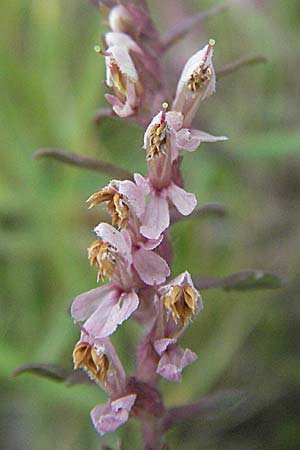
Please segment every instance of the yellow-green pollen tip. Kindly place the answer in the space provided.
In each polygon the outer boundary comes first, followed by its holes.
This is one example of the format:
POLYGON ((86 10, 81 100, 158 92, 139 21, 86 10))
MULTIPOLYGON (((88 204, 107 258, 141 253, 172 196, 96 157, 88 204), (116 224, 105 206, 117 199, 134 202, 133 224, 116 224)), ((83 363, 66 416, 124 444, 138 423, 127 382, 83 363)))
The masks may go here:
POLYGON ((101 47, 99 45, 95 45, 94 47, 94 51, 97 53, 100 53, 101 51, 101 47))
POLYGON ((169 106, 170 105, 166 102, 163 102, 162 104, 162 108, 165 110, 167 110, 169 106))
POLYGON ((211 47, 213 47, 216 43, 215 39, 212 38, 208 40, 210 41, 208 42, 211 47))

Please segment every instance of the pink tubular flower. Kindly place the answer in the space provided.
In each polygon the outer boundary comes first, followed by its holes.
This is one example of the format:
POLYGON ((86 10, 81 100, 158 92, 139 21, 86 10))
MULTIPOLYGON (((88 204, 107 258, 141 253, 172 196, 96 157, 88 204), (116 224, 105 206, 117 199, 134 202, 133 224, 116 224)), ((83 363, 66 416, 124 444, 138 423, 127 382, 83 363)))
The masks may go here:
POLYGON ((195 289, 190 273, 185 271, 166 284, 159 288, 160 299, 171 323, 167 325, 166 334, 169 337, 175 337, 174 331, 170 331, 170 325, 172 329, 172 323, 186 325, 191 319, 191 318, 200 312, 203 308, 202 299, 199 292, 195 289))
POLYGON ((142 226, 139 228, 142 235, 149 239, 158 239, 161 234, 168 228, 170 222, 169 205, 169 200, 182 215, 190 215, 196 206, 197 202, 195 195, 186 191, 171 181, 170 181, 168 186, 160 190, 156 189, 149 180, 144 179, 148 185, 149 200, 146 204, 144 213, 141 219, 142 226))
POLYGON ((172 107, 172 109, 183 113, 185 120, 185 124, 189 124, 194 116, 201 100, 203 100, 215 92, 215 83, 216 85, 215 72, 212 63, 213 47, 215 43, 214 39, 210 39, 208 45, 207 45, 192 56, 185 65, 178 83, 176 94, 172 107))
POLYGON ((137 309, 139 302, 138 297, 134 290, 128 292, 124 291, 118 286, 112 283, 108 284, 79 295, 74 300, 71 307, 71 313, 73 318, 77 321, 85 321, 84 328, 93 338, 98 339, 106 337, 112 334, 123 321, 129 318, 133 312, 137 309))
POLYGON ((92 379, 102 387, 108 394, 112 395, 118 392, 124 391, 126 384, 126 375, 122 364, 111 341, 107 338, 99 339, 94 339, 83 327, 80 338, 74 347, 73 356, 74 369, 84 369, 92 379))
POLYGON ((184 127, 184 117, 182 113, 177 111, 168 111, 170 112, 161 111, 154 117, 148 126, 144 135, 144 147, 147 151, 147 156, 153 152, 154 143, 157 152, 157 156, 165 154, 168 150, 171 154, 171 163, 179 156, 179 150, 195 151, 202 142, 214 142, 227 140, 228 138, 224 136, 214 136, 200 130, 184 127), (159 141, 156 137, 158 133, 156 131, 156 135, 153 139, 153 130, 159 126, 162 126, 165 122, 165 127, 164 132, 159 135, 159 141))
POLYGON ((97 406, 91 411, 91 417, 94 427, 101 435, 105 433, 114 431, 128 420, 130 411, 134 404, 136 399, 136 394, 128 394, 128 388, 126 391, 127 381, 124 369, 112 344, 108 338, 100 339, 94 339, 83 327, 80 339, 75 346, 73 353, 74 369, 83 368, 96 383, 97 383, 109 394, 110 398, 106 404, 97 406))
POLYGON ((125 395, 114 400, 110 400, 104 405, 97 406, 92 410, 91 415, 91 419, 95 428, 100 435, 113 432, 127 421, 129 417, 130 412, 135 402, 136 398, 135 394, 125 395))
POLYGON ((127 117, 133 114, 138 104, 138 91, 141 87, 138 74, 133 60, 131 56, 130 52, 141 55, 143 55, 143 51, 127 34, 119 32, 109 32, 105 37, 108 47, 105 53, 106 71, 106 85, 114 89, 115 95, 107 94, 105 96, 108 101, 113 105, 114 112, 120 117, 127 117))
POLYGON ((111 335, 122 322, 129 318, 139 305, 139 300, 136 290, 145 283, 150 285, 163 283, 170 272, 169 267, 162 257, 151 250, 159 245, 159 241, 144 243, 140 242, 133 248, 129 233, 125 230, 118 231, 109 224, 102 223, 94 229, 106 247, 106 251, 101 253, 98 261, 99 269, 109 267, 112 281, 113 282, 77 296, 72 303, 71 312, 74 319, 78 321, 85 321, 84 327, 87 332, 95 338, 103 338, 111 335), (142 282, 138 279, 137 273, 140 277, 142 282))
MULTIPOLYGON (((125 262, 125 269, 126 273, 116 272, 115 282, 124 284, 124 281, 128 275, 129 270, 134 268, 143 282, 148 285, 157 285, 163 283, 170 274, 170 270, 167 264, 163 258, 153 251, 161 242, 162 239, 144 242, 142 239, 137 240, 133 243, 129 233, 125 230, 118 231, 110 225, 105 223, 102 223, 95 228, 96 233, 104 242, 108 242, 117 249, 118 255, 123 255, 123 259, 125 262)), ((126 287, 134 286, 135 281, 134 274, 131 274, 131 278, 126 282, 126 287)), ((121 192, 125 192, 124 188, 121 192)))
POLYGON ((156 373, 168 380, 174 382, 180 382, 182 370, 187 366, 191 364, 197 359, 197 355, 189 349, 184 350, 177 345, 177 339, 164 338, 154 342, 154 347, 157 353, 160 357, 157 367, 156 373))

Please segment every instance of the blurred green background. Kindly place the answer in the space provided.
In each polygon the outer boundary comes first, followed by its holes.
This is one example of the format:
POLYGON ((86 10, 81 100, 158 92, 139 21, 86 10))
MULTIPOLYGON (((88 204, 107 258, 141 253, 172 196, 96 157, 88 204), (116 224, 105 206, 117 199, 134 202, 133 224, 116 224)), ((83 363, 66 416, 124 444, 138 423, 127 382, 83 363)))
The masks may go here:
MULTIPOLYGON (((300 448, 300 357, 299 353, 300 321, 299 297, 300 229, 299 193, 300 187, 299 76, 300 5, 297 0, 286 1, 234 1, 227 12, 202 24, 170 53, 169 57, 182 53, 183 62, 211 36, 216 39, 215 64, 217 68, 243 54, 256 51, 268 56, 267 64, 243 69, 219 81, 216 95, 207 101, 198 116, 202 130, 231 137, 227 143, 203 144, 200 150, 186 156, 183 165, 187 189, 196 192, 199 204, 214 201, 223 202, 229 212, 226 218, 187 219, 172 229, 175 274, 187 268, 194 276, 224 276, 241 269, 258 268, 275 272, 285 280, 287 286, 282 290, 244 293, 215 290, 203 292, 205 308, 184 336, 184 344, 199 354, 199 360, 185 371, 182 384, 162 383, 166 404, 175 405, 199 398, 204 394, 231 387, 243 389, 255 396, 238 415, 234 410, 225 417, 189 421, 169 433, 170 449, 248 450, 265 449, 291 450, 300 448)), ((1 344, 0 359, 1 391, 0 414, 1 427, 0 448, 7 450, 96 450, 106 443, 116 450, 121 437, 127 450, 140 449, 138 427, 133 420, 114 435, 100 440, 90 423, 89 412, 96 404, 105 401, 105 395, 93 386, 77 386, 72 388, 30 375, 13 379, 11 375, 16 366, 30 362, 54 362, 71 367, 71 353, 79 334, 68 314, 68 308, 74 295, 96 286, 95 271, 88 267, 86 249, 93 237, 92 229, 101 219, 101 210, 86 211, 85 198, 109 181, 108 177, 53 162, 32 160, 32 151, 43 146, 57 146, 109 161, 133 171, 145 171, 144 155, 141 150, 143 130, 111 119, 96 127, 90 118, 99 105, 105 106, 103 61, 92 50, 105 30, 100 15, 84 0, 68 1, 14 0, 1 5, 1 123, 0 257, 1 261, 1 344)), ((158 28, 164 32, 174 19, 171 13, 179 3, 183 13, 191 14, 214 4, 208 1, 149 0, 158 28)), ((139 335, 139 327, 131 322, 122 326, 113 339, 128 370, 133 371, 134 347, 139 335)))

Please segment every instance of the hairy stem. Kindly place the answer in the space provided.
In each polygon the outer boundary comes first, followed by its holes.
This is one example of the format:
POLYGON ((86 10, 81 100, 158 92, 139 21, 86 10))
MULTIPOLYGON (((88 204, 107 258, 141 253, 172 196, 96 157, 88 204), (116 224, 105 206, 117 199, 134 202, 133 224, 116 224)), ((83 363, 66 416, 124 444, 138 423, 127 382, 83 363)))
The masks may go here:
POLYGON ((132 174, 128 171, 124 169, 118 167, 110 163, 100 160, 92 159, 92 158, 77 154, 61 148, 41 148, 34 153, 33 156, 36 159, 47 158, 51 158, 64 163, 91 170, 98 171, 121 180, 126 179, 132 179, 132 174))

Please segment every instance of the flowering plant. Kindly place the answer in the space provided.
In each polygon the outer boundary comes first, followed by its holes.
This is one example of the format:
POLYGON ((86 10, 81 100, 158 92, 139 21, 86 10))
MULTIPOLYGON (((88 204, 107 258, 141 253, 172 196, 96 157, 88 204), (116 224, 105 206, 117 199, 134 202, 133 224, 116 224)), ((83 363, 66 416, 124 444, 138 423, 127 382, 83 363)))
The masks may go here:
MULTIPOLYGON (((103 37, 104 48, 95 45, 96 52, 105 59, 107 93, 105 97, 112 108, 97 111, 97 121, 107 115, 138 123, 145 129, 143 145, 148 174, 128 174, 120 169, 97 162, 101 170, 121 176, 87 198, 89 208, 104 206, 111 217, 111 223, 100 223, 94 229, 96 238, 88 247, 88 257, 91 265, 97 268, 97 281, 105 281, 101 286, 77 296, 72 303, 71 316, 80 329, 80 337, 73 350, 74 369, 83 369, 96 384, 108 394, 106 404, 95 406, 91 413, 91 420, 97 432, 101 435, 115 431, 133 416, 141 422, 145 449, 162 449, 164 431, 178 421, 178 417, 187 417, 195 411, 194 406, 173 412, 166 410, 159 387, 159 380, 163 378, 171 382, 181 382, 183 369, 198 358, 192 350, 180 347, 180 339, 197 314, 203 310, 203 303, 199 290, 209 287, 260 287, 265 283, 265 273, 252 271, 244 272, 219 280, 199 280, 193 281, 188 269, 180 274, 171 274, 172 254, 169 233, 170 226, 182 217, 201 212, 206 206, 196 209, 197 201, 195 194, 185 191, 181 167, 184 151, 193 152, 204 142, 208 143, 228 140, 226 136, 214 136, 192 126, 198 108, 203 109, 203 103, 216 90, 216 72, 213 65, 214 39, 209 39, 207 43, 193 55, 189 55, 175 86, 168 82, 169 67, 161 62, 162 55, 191 25, 190 21, 185 22, 166 38, 160 37, 151 18, 146 2, 102 0, 102 5, 106 6, 110 30, 103 37), (135 320, 141 325, 142 337, 136 348, 136 370, 133 376, 127 375, 110 337, 125 320, 135 320)), ((65 153, 52 152, 52 156, 85 166, 94 163, 83 158, 79 160, 65 153)))

